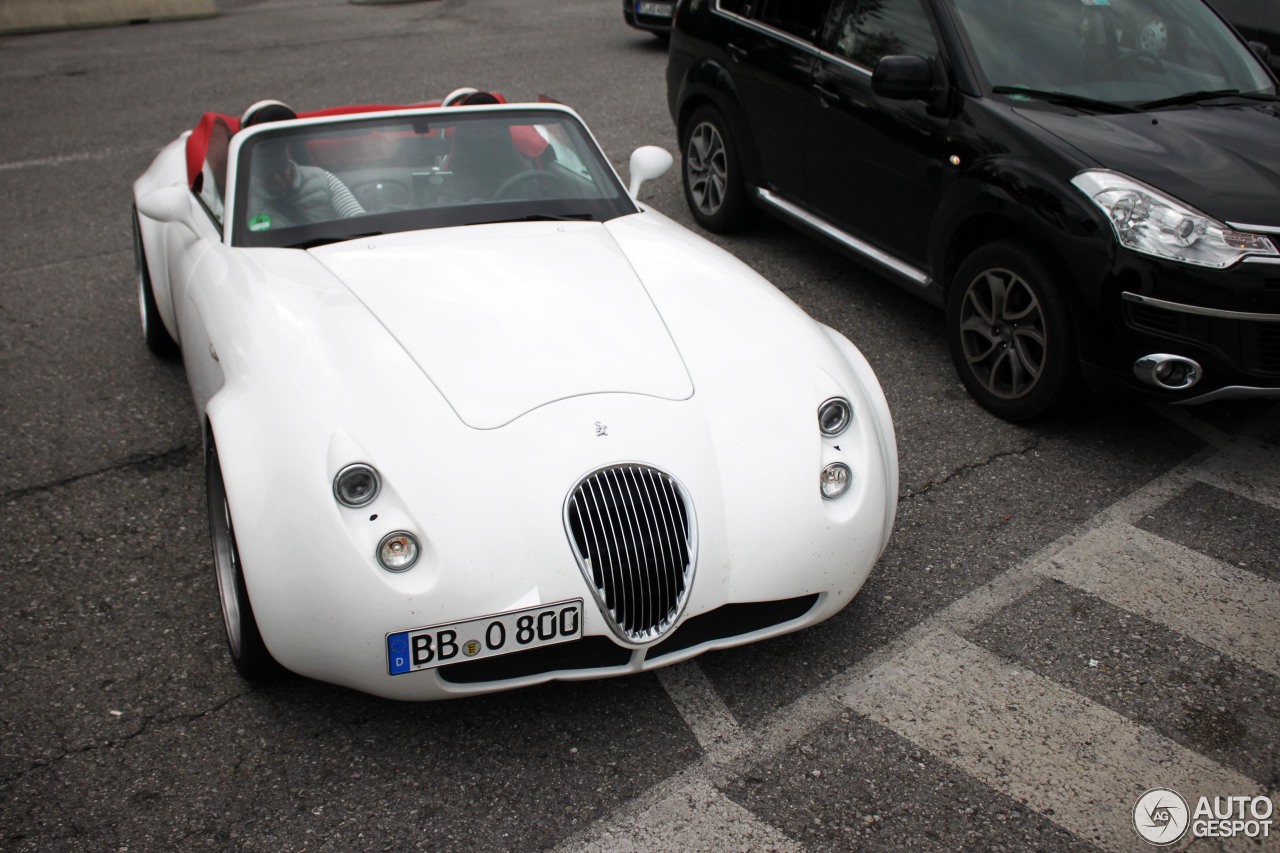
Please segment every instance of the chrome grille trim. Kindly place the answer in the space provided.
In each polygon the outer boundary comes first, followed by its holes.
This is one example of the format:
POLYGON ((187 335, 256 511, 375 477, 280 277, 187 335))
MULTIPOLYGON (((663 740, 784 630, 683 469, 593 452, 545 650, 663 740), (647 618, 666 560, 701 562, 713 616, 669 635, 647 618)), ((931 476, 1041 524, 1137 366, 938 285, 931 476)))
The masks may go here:
POLYGON ((673 627, 687 603, 695 569, 697 548, 696 521, 688 491, 670 474, 642 463, 621 463, 598 468, 580 479, 570 491, 564 503, 563 522, 572 551, 600 609, 616 636, 628 644, 640 645, 657 640, 673 627))

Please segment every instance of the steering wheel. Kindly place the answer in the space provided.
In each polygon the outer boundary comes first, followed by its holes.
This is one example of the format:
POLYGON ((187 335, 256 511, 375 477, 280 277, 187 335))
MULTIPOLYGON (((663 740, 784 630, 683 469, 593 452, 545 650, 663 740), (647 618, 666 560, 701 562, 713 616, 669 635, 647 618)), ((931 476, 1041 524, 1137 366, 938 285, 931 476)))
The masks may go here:
POLYGON ((1136 48, 1120 55, 1103 66, 1100 73, 1105 74, 1115 69, 1133 62, 1144 61, 1148 62, 1155 73, 1164 73, 1164 64, 1162 58, 1152 51, 1141 48, 1136 48))
MULTIPOLYGON (((516 190, 526 184, 534 183, 542 179, 546 179, 554 185, 561 188, 567 188, 566 180, 561 176, 544 169, 531 169, 514 175, 502 182, 494 192, 493 200, 500 200, 523 197, 514 194, 516 190)), ((536 198, 547 198, 540 189, 536 198)))

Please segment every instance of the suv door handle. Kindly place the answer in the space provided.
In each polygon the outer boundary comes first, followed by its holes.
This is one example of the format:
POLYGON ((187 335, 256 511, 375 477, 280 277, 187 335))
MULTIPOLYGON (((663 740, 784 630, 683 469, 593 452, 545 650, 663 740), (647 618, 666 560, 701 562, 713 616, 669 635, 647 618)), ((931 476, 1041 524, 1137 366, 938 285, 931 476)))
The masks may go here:
POLYGON ((745 59, 748 55, 748 51, 740 46, 733 43, 726 44, 726 48, 735 62, 739 62, 745 59))
POLYGON ((822 106, 828 107, 839 102, 839 96, 838 94, 816 83, 811 86, 818 95, 822 106))

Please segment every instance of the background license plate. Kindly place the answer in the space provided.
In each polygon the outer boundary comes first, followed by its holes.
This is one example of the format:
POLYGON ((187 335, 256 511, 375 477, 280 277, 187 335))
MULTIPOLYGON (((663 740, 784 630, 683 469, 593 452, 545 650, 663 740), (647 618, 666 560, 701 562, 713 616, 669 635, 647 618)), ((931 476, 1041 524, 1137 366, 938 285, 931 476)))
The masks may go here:
POLYGON ((672 3, 658 2, 638 2, 636 5, 637 14, 661 17, 672 17, 674 5, 672 3))
POLYGON ((394 675, 460 662, 480 659, 580 639, 582 635, 582 599, 575 599, 458 622, 387 634, 388 672, 394 675))

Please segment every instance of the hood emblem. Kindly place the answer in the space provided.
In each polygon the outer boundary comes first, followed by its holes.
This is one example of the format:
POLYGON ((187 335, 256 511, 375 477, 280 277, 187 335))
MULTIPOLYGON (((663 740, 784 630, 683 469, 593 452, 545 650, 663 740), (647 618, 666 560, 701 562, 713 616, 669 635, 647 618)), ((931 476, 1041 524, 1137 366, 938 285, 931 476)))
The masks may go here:
POLYGON ((598 421, 594 423, 595 429, 595 433, 597 437, 608 437, 608 425, 598 421))

